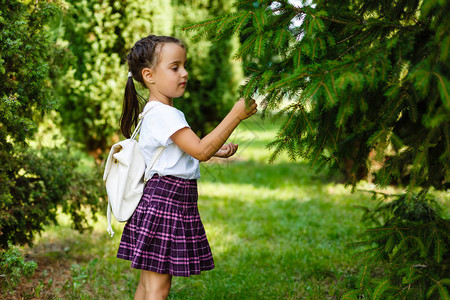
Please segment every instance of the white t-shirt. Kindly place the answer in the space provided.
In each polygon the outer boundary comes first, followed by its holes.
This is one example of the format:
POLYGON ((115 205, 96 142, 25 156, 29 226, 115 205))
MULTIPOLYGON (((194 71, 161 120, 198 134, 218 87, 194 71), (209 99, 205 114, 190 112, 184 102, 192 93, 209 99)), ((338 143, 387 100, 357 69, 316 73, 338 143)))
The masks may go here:
POLYGON ((139 138, 139 145, 146 163, 145 180, 149 180, 155 174, 162 176, 170 175, 186 179, 196 179, 200 178, 199 161, 183 151, 169 137, 182 128, 189 127, 184 115, 181 111, 173 107, 157 101, 150 101, 145 106, 143 111, 150 109, 145 115, 143 120, 139 138), (160 157, 151 169, 149 165, 158 148, 162 146, 166 147, 160 157))

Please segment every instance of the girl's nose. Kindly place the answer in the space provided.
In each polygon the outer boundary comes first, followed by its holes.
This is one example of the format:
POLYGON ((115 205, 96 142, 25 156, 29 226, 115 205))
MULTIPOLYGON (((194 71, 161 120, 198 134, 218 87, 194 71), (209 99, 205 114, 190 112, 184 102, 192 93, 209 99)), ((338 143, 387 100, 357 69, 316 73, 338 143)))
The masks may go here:
POLYGON ((182 77, 183 78, 187 78, 188 77, 188 73, 186 69, 183 68, 182 77))

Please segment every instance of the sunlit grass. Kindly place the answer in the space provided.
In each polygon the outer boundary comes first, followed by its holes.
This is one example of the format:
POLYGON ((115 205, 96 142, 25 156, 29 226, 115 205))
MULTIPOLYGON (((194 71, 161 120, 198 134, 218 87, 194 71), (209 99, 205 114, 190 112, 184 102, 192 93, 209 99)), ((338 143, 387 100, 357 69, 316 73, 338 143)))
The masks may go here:
MULTIPOLYGON (((294 299, 311 298, 324 299, 340 293, 346 279, 356 278, 358 263, 346 245, 354 240, 364 229, 359 221, 363 212, 354 205, 372 205, 367 193, 351 193, 350 189, 338 183, 327 180, 322 174, 313 174, 303 161, 291 162, 284 154, 272 164, 267 163, 271 153, 264 146, 273 139, 277 131, 277 126, 255 118, 240 125, 230 140, 239 144, 239 153, 231 160, 216 160, 201 165, 202 177, 199 181, 199 207, 214 256, 216 268, 201 275, 188 278, 174 278, 170 299, 294 299)), ((111 239, 106 232, 106 218, 102 215, 94 225, 93 231, 81 234, 70 229, 70 219, 62 214, 59 218, 60 226, 50 227, 36 242, 36 247, 29 250, 33 257, 44 255, 54 259, 67 261, 70 267, 71 278, 53 292, 54 298, 69 299, 131 299, 138 281, 139 271, 130 269, 129 263, 115 258, 123 225, 116 222, 112 225, 117 234, 111 239)))

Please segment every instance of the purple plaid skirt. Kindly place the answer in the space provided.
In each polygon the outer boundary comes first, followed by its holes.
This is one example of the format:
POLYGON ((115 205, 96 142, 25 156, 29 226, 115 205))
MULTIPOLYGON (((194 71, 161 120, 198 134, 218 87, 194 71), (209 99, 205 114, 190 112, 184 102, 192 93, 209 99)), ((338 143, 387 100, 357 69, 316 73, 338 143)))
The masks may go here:
POLYGON ((214 263, 211 251, 198 210, 197 203, 198 196, 196 180, 189 180, 171 176, 160 177, 156 175, 146 183, 140 203, 134 213, 125 225, 118 251, 117 257, 123 259, 131 261, 131 267, 156 272, 162 274, 168 274, 185 277, 199 274, 203 271, 214 269, 214 263))

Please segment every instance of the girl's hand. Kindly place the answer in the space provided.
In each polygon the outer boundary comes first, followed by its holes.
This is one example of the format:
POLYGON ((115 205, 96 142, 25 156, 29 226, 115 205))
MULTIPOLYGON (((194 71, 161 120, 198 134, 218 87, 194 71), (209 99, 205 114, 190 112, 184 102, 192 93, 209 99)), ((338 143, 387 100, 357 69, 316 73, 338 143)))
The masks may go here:
POLYGON ((237 115, 237 116, 241 121, 251 116, 257 112, 257 105, 254 99, 252 99, 247 103, 246 104, 245 99, 241 98, 241 99, 237 101, 232 109, 237 115))
POLYGON ((223 158, 227 158, 235 154, 238 148, 238 145, 231 143, 224 145, 218 150, 214 156, 223 158))
POLYGON ((239 99, 227 115, 213 131, 201 139, 188 127, 183 128, 172 134, 171 138, 174 143, 186 153, 200 161, 208 161, 212 156, 225 157, 229 157, 235 153, 237 149, 237 145, 231 144, 223 145, 230 136, 233 131, 239 124, 243 120, 256 113, 257 109, 257 105, 253 99, 246 104, 244 99, 239 99))

